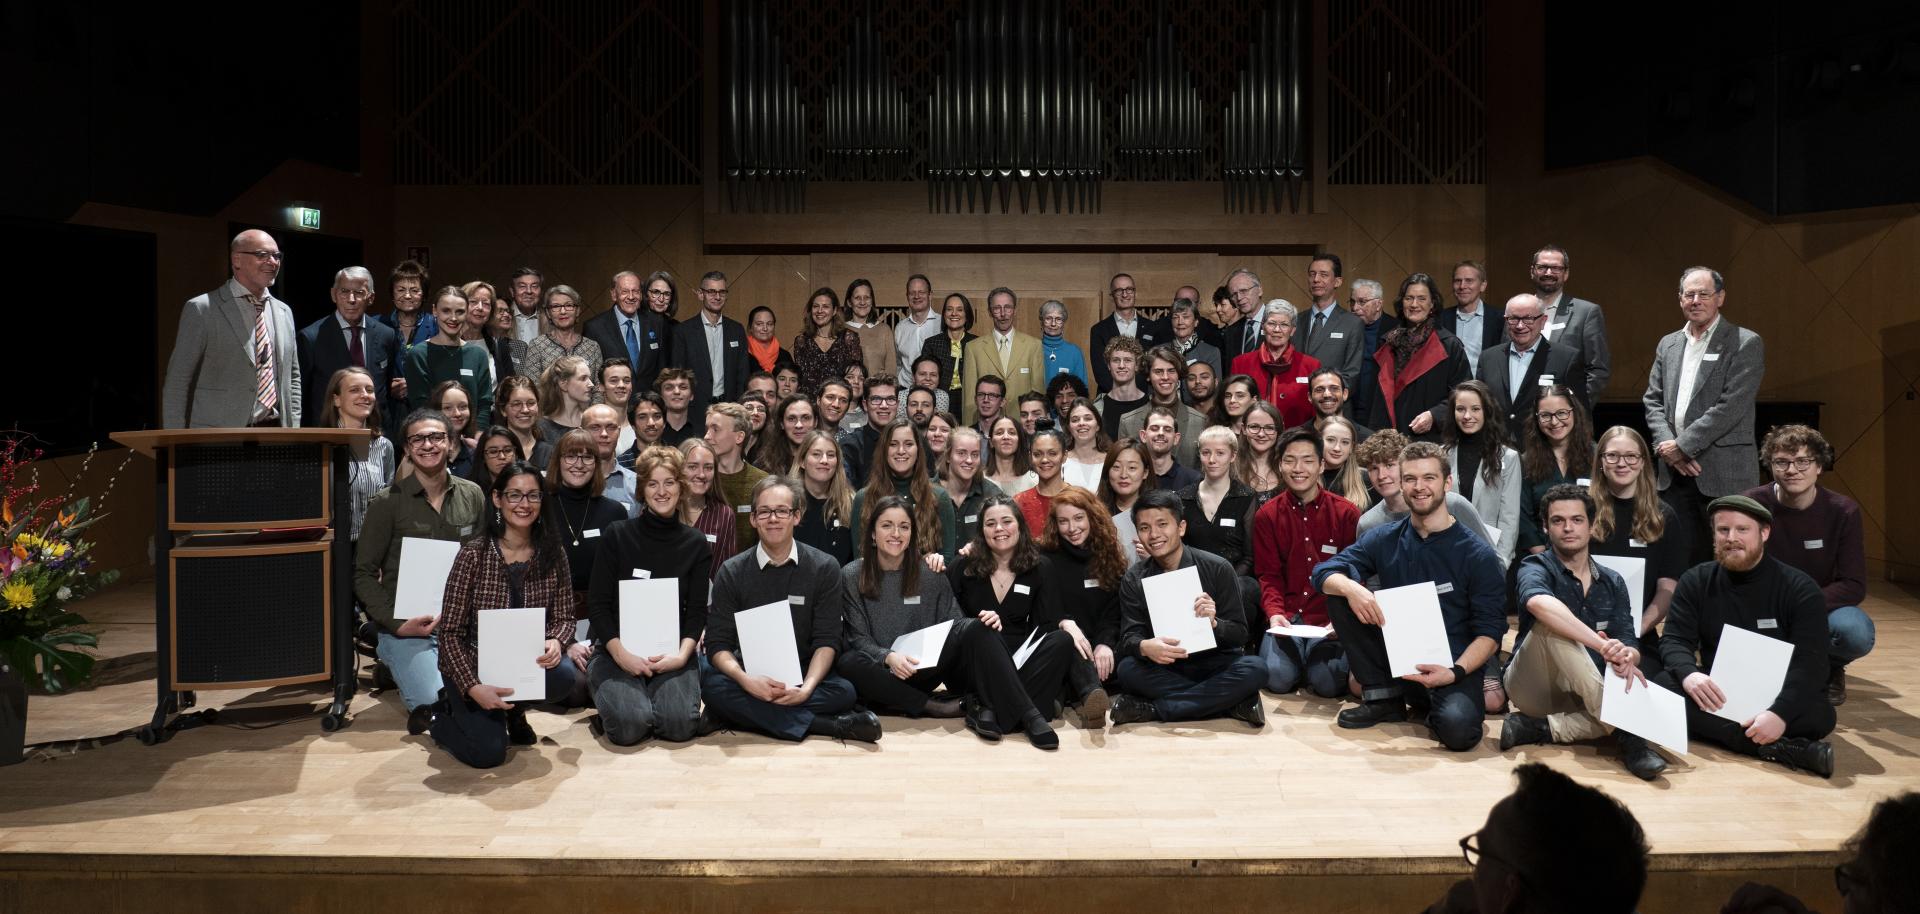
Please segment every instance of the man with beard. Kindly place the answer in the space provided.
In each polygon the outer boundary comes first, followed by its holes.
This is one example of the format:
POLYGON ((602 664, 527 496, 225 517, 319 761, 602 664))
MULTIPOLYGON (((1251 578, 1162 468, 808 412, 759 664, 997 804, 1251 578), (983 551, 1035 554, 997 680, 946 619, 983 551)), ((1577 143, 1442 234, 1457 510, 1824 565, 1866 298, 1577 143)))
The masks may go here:
POLYGON ((1823 739, 1835 728, 1836 715, 1826 698, 1829 643, 1826 605, 1820 589, 1808 575, 1764 553, 1773 517, 1765 507, 1743 494, 1718 497, 1709 506, 1715 560, 1691 568, 1678 581, 1660 642, 1664 684, 1685 692, 1690 738, 1705 740, 1741 753, 1830 778, 1835 770, 1832 746, 1823 739), (1785 680, 1769 707, 1741 723, 1711 714, 1726 703, 1726 695, 1710 675, 1724 630, 1730 625, 1794 645, 1785 680))
POLYGON ((1450 468, 1443 447, 1427 441, 1409 444, 1400 456, 1400 488, 1411 515, 1362 534, 1359 540, 1313 570, 1313 585, 1330 598, 1326 609, 1362 690, 1361 704, 1339 712, 1338 726, 1352 730, 1408 720, 1408 705, 1427 706, 1427 729, 1447 750, 1465 752, 1480 743, 1486 712, 1483 700, 1483 665, 1495 654, 1506 631, 1504 578, 1499 558, 1485 541, 1467 531, 1447 509, 1450 468), (1383 589, 1432 582, 1436 588, 1453 664, 1418 664, 1417 672, 1396 678, 1392 673, 1382 626, 1386 621, 1372 591, 1362 583, 1377 575, 1383 589))
MULTIPOLYGON (((1298 427, 1305 428, 1316 428, 1320 420, 1338 415, 1345 416, 1349 395, 1349 391, 1340 373, 1333 368, 1321 367, 1309 377, 1308 394, 1314 408, 1314 418, 1298 427)), ((1354 426, 1354 445, 1357 446, 1372 436, 1374 430, 1348 418, 1354 426)))

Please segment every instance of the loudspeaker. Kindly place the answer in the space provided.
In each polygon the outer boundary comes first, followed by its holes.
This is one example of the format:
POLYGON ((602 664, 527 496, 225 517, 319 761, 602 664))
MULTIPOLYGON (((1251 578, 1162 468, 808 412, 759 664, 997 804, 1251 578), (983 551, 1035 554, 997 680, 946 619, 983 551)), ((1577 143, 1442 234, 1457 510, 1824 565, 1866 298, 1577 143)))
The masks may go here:
POLYGON ((0 768, 24 761, 25 732, 27 708, 27 695, 24 683, 5 661, 0 660, 0 768))

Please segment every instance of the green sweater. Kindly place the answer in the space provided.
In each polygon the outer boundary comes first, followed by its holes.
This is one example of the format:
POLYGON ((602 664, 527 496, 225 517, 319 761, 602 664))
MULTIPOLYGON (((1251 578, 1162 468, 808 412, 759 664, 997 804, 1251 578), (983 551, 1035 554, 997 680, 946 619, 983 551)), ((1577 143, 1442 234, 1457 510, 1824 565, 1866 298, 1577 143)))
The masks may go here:
POLYGON ((445 380, 457 381, 465 388, 473 405, 473 423, 476 428, 485 429, 491 422, 494 392, 489 381, 492 370, 491 360, 485 348, 477 345, 446 346, 429 341, 408 347, 404 357, 409 409, 418 409, 426 406, 432 390, 445 380))
MULTIPOLYGON (((941 537, 941 555, 950 566, 957 560, 957 551, 961 544, 957 538, 956 511, 949 495, 945 490, 936 486, 933 491, 941 537)), ((855 494, 852 505, 851 532, 856 556, 862 554, 864 544, 863 527, 865 497, 869 489, 864 488, 855 494)), ((911 501, 908 485, 896 481, 896 493, 911 501)))
POLYGON ((751 551, 758 543, 757 531, 751 526, 751 494, 755 485, 769 474, 749 464, 743 464, 742 469, 733 474, 716 473, 714 485, 719 489, 723 497, 736 513, 736 554, 751 551))

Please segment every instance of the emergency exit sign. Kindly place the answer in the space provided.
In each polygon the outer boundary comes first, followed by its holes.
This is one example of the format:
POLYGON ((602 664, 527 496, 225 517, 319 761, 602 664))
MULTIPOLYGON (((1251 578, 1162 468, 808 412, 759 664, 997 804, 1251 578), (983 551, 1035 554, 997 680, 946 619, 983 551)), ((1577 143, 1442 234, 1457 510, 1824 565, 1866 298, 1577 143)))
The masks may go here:
POLYGON ((298 226, 303 229, 312 230, 319 230, 321 226, 321 220, 322 214, 320 209, 307 207, 295 207, 295 214, 298 226))

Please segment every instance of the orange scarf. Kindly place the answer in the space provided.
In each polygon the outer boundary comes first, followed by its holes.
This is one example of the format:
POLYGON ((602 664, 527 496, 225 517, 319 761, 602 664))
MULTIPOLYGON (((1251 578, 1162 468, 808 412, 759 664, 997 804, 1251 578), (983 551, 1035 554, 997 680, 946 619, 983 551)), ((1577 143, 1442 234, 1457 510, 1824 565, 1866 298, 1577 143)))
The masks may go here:
POLYGON ((773 372, 780 352, 780 346, 777 339, 770 340, 763 344, 749 334, 747 341, 747 346, 750 353, 764 371, 773 372))

